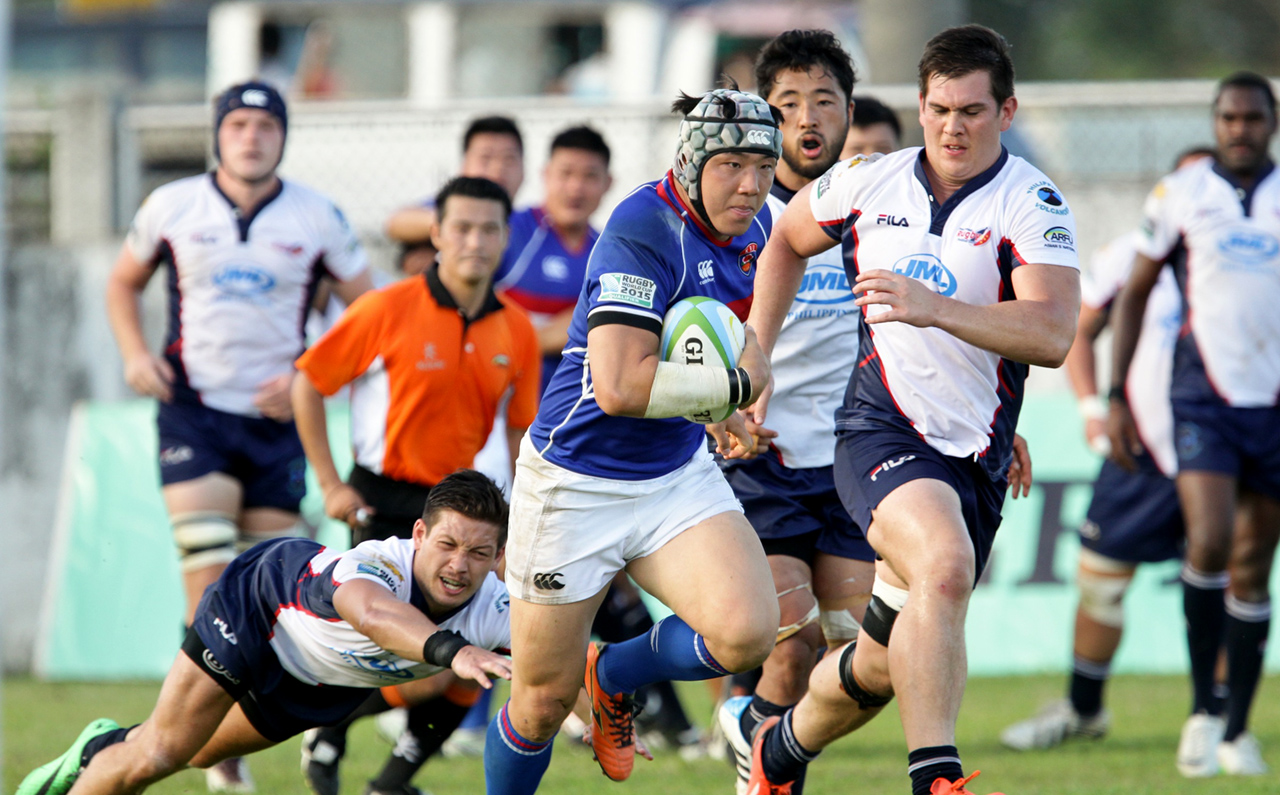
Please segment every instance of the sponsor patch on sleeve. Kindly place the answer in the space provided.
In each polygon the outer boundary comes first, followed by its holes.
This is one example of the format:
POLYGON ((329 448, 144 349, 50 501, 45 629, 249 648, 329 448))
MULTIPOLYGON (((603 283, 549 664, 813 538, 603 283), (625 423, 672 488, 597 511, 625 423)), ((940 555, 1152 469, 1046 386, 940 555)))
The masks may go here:
POLYGON ((359 573, 373 576, 386 584, 391 590, 395 591, 398 585, 398 581, 390 572, 383 568, 366 562, 362 562, 357 565, 356 570, 359 573))
POLYGON ((654 281, 637 275, 622 273, 607 273, 600 276, 601 291, 599 302, 620 302, 647 309, 653 309, 656 286, 654 281))
POLYGON ((1056 226, 1047 230, 1043 235, 1046 245, 1051 248, 1058 248, 1075 252, 1073 236, 1066 228, 1060 226, 1056 226))

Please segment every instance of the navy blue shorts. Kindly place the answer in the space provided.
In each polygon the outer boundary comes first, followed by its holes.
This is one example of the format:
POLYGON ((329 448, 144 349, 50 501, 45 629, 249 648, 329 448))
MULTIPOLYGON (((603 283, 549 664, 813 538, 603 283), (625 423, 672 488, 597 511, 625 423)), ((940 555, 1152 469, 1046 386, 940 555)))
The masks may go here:
POLYGON ((944 455, 932 448, 917 434, 888 427, 880 431, 838 431, 834 469, 836 486, 843 503, 855 522, 864 527, 870 527, 873 510, 893 491, 900 486, 917 479, 935 479, 948 484, 958 494, 964 520, 975 551, 975 584, 985 568, 1002 517, 1001 512, 1007 488, 1007 480, 992 481, 980 463, 970 458, 955 458, 944 455))
POLYGON ((1182 558, 1185 533, 1175 482, 1160 472, 1151 458, 1145 454, 1138 459, 1139 472, 1128 472, 1110 460, 1105 461, 1096 480, 1086 520, 1080 529, 1081 542, 1084 547, 1114 560, 1134 563, 1163 561, 1182 558))
POLYGON ((281 565, 286 557, 274 554, 281 543, 313 545, 307 551, 313 556, 322 546, 304 539, 279 539, 257 544, 235 559, 202 597, 183 647, 184 652, 239 703, 253 727, 266 738, 278 743, 315 726, 331 725, 344 719, 369 696, 370 689, 327 685, 313 686, 296 679, 283 668, 269 642, 271 635, 271 610, 258 595, 265 579, 274 582, 286 575, 281 565))
POLYGON ((1242 408, 1214 404, 1172 400, 1179 471, 1206 471, 1222 473, 1237 478, 1242 488, 1274 499, 1280 499, 1280 407, 1242 408))
POLYGON ((722 468, 727 481, 742 504, 746 517, 761 539, 768 554, 785 554, 812 563, 815 551, 847 559, 872 561, 876 558, 861 529, 851 518, 841 502, 835 486, 832 467, 797 469, 785 467, 774 454, 769 453, 748 461, 727 461, 722 468))
POLYGON ((213 472, 221 472, 237 479, 243 486, 243 503, 244 508, 267 507, 297 513, 305 490, 306 459, 293 422, 282 423, 268 418, 245 417, 190 403, 160 403, 158 416, 160 473, 163 485, 191 480, 213 472))

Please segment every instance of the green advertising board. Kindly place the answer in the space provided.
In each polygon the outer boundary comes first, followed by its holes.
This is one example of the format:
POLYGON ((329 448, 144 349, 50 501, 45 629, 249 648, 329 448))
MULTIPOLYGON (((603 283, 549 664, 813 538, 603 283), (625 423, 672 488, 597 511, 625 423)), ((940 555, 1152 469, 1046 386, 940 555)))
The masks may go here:
MULTIPOLYGON (((160 677, 167 671, 180 642, 183 599, 177 560, 159 490, 153 403, 145 401, 82 404, 73 414, 64 479, 36 657, 37 674, 56 679, 110 679, 160 677)), ((1008 500, 990 564, 970 604, 967 629, 970 673, 981 676, 1068 670, 1072 621, 1076 598, 1073 582, 1078 543, 1075 531, 1083 518, 1100 461, 1085 446, 1073 397, 1068 395, 1028 396, 1018 428, 1031 446, 1035 484, 1028 498, 1008 500)), ((1126 601, 1126 636, 1113 668, 1118 672, 1177 672, 1187 669, 1177 562, 1141 566, 1126 601)), ((313 476, 302 509, 321 542, 339 549, 347 545, 345 526, 325 519, 313 476)), ((330 437, 341 470, 350 464, 346 406, 330 407, 330 437)), ((1280 670, 1280 644, 1272 644, 1267 655, 1268 670, 1280 670)))

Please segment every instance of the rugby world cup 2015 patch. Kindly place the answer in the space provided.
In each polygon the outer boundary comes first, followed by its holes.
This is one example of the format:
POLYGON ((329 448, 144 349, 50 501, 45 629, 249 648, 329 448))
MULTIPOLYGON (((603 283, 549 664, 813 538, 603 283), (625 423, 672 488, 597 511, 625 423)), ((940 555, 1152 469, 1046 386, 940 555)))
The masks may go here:
POLYGON ((600 276, 601 293, 598 300, 602 302, 610 301, 624 303, 643 308, 652 309, 654 305, 654 297, 656 290, 656 283, 649 279, 631 274, 619 273, 607 273, 600 276))

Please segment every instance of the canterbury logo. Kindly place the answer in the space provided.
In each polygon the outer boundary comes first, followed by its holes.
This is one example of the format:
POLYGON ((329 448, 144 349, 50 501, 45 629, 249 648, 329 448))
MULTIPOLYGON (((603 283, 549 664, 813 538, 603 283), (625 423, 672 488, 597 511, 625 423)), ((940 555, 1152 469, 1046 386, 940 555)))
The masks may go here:
POLYGON ((233 676, 212 654, 210 650, 206 649, 202 654, 202 658, 209 670, 224 677, 233 684, 240 684, 240 680, 233 676))
POLYGON ((559 580, 563 575, 558 572, 552 573, 536 573, 533 578, 534 587, 540 590, 558 590, 563 589, 566 585, 559 580))
POLYGON ((751 130, 747 132, 747 143, 752 144, 769 145, 773 142, 771 132, 759 130, 751 130))
POLYGON ((241 97, 242 104, 260 107, 266 107, 269 103, 269 99, 268 94, 264 91, 256 89, 250 89, 242 92, 241 97))

